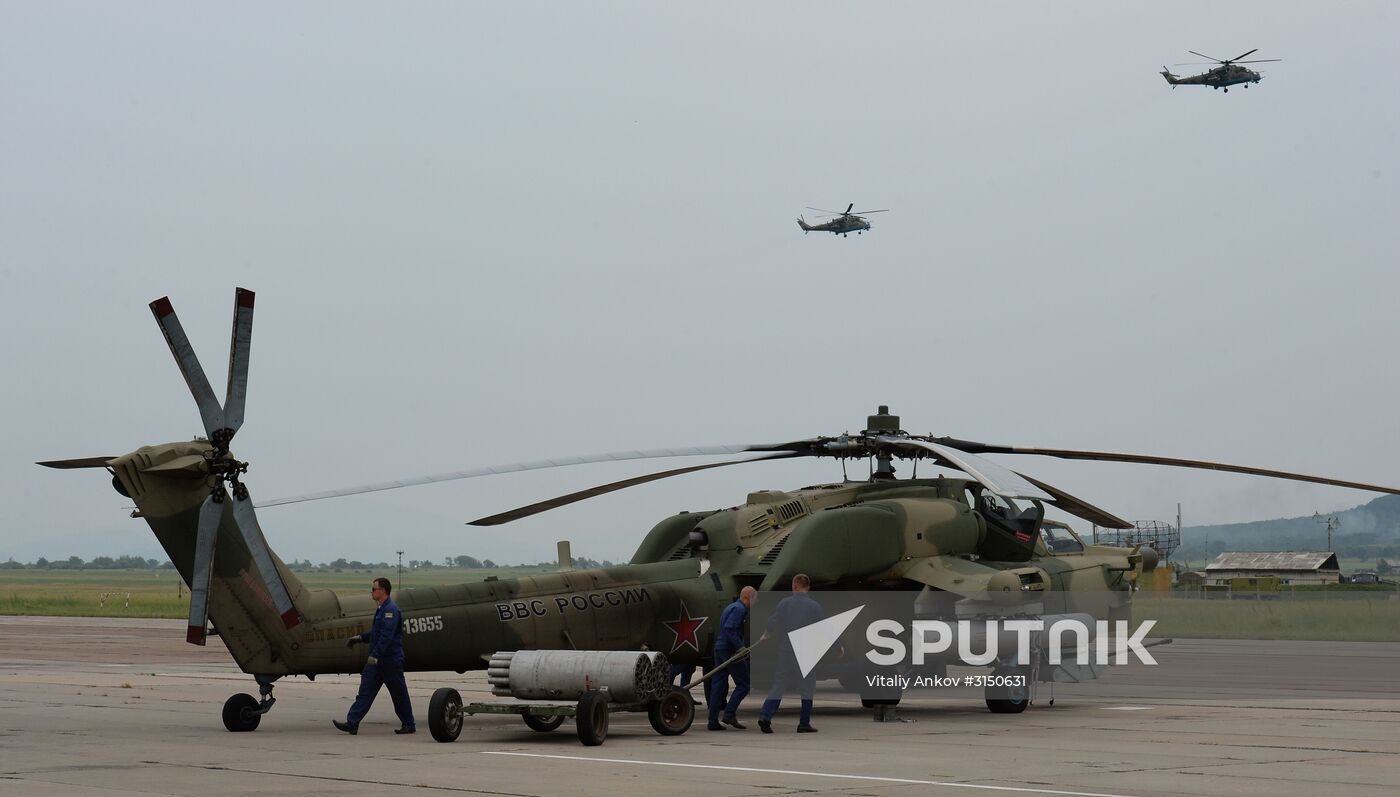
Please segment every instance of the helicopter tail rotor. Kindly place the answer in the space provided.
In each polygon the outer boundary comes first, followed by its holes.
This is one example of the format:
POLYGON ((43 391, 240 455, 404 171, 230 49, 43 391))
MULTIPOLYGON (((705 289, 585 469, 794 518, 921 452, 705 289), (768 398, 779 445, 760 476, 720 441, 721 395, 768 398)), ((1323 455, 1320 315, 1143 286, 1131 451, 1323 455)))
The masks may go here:
POLYGON ((204 645, 209 593, 219 530, 223 523, 226 505, 230 508, 229 519, 239 532, 275 610, 286 629, 302 622, 259 526, 248 490, 241 480, 249 465, 233 458, 228 447, 244 420, 255 292, 236 288, 227 388, 225 401, 221 406, 167 296, 152 302, 150 307, 196 403, 212 449, 206 460, 212 488, 200 510, 191 583, 190 622, 186 640, 193 644, 204 645))

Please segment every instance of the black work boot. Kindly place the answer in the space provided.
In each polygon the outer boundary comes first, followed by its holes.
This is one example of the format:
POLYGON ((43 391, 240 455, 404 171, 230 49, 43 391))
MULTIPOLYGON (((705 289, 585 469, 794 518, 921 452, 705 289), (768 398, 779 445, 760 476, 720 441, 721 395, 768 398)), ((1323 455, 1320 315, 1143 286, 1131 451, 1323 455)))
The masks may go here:
POLYGON ((353 735, 357 735, 358 727, 347 722, 343 722, 338 720, 333 720, 333 725, 340 731, 353 735))

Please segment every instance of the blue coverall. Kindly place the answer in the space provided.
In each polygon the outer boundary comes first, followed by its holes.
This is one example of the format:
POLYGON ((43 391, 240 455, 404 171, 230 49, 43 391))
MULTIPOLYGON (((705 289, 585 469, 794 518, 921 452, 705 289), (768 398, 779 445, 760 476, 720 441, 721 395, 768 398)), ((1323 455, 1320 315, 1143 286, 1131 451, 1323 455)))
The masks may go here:
POLYGON ((359 691, 347 717, 347 724, 356 728, 371 706, 381 686, 386 686, 391 696, 395 712, 404 728, 412 729, 416 727, 404 676, 403 630, 404 624, 400 610, 391 599, 386 599, 376 610, 370 632, 358 636, 369 643, 369 658, 377 660, 375 664, 367 663, 362 673, 359 691))
MULTIPOLYGON (((731 664, 722 672, 715 674, 709 687, 709 724, 713 726, 718 724, 722 708, 724 718, 734 718, 738 707, 750 691, 750 662, 746 659, 731 664), (734 692, 726 698, 728 691, 728 682, 731 677, 734 682, 734 692)), ((719 631, 713 654, 715 666, 722 663, 745 646, 744 627, 748 614, 748 607, 740 600, 736 600, 722 611, 719 631)))
POLYGON ((801 699, 800 726, 810 725, 815 685, 815 675, 802 676, 787 633, 825 618, 825 614, 820 604, 803 591, 780 600, 768 621, 765 632, 779 643, 779 649, 772 687, 760 710, 760 720, 770 721, 779 708, 782 696, 788 689, 789 682, 797 682, 801 699))

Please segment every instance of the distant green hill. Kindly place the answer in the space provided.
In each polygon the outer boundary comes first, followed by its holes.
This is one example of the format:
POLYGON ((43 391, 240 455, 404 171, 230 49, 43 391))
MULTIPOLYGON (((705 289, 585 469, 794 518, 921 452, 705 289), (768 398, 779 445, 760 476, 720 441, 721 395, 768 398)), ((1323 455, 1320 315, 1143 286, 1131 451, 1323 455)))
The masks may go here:
MULTIPOLYGON (((1205 526, 1187 526, 1183 531, 1182 545, 1172 559, 1181 561, 1210 559, 1223 551, 1241 551, 1324 550, 1327 538, 1325 524, 1312 516, 1307 516, 1243 523, 1205 526)), ((1333 514, 1341 523, 1333 534, 1333 547, 1340 557, 1353 559, 1400 558, 1400 495, 1386 495, 1359 506, 1333 514)))

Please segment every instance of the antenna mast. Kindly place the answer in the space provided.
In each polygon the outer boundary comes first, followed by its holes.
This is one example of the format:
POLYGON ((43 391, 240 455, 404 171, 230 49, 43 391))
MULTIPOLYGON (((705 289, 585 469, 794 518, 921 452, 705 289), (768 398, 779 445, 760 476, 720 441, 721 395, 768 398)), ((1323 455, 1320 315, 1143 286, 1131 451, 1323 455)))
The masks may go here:
POLYGON ((1327 547, 1326 549, 1329 553, 1334 552, 1332 539, 1333 531, 1340 526, 1340 520, 1335 516, 1322 517, 1315 511, 1314 516, 1314 521, 1325 523, 1327 534, 1327 547))

